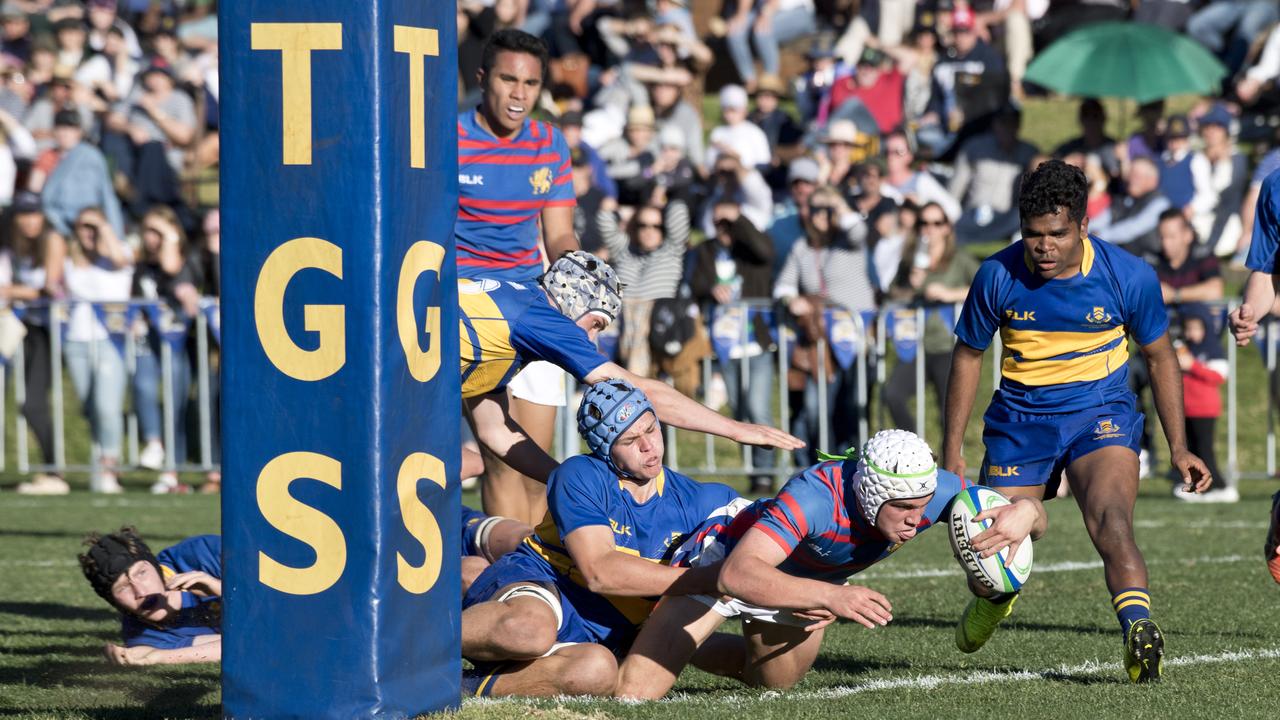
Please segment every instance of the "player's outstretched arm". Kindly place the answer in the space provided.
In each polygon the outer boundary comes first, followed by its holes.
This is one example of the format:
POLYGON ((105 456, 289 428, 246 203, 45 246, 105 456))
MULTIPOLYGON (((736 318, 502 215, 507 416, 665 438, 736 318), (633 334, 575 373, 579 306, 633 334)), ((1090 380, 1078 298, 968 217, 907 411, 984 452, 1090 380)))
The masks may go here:
POLYGON ((1187 489, 1202 493, 1209 488, 1212 478, 1207 467, 1200 458, 1189 452, 1186 441, 1181 372, 1171 343, 1166 332, 1159 338, 1141 348, 1148 365, 1156 408, 1170 451, 1171 462, 1187 489))
POLYGON ((1249 276, 1244 290, 1242 304, 1230 313, 1229 320, 1231 331, 1238 345, 1246 346, 1257 332, 1261 320, 1272 308, 1277 295, 1276 288, 1277 278, 1270 274, 1253 270, 1249 276))
POLYGON ((551 473, 559 464, 536 444, 510 415, 506 393, 502 391, 466 399, 468 409, 472 416, 478 441, 486 446, 507 464, 524 475, 545 484, 551 473))
POLYGON ((221 635, 207 635, 195 638, 192 645, 184 648, 166 649, 143 646, 126 647, 113 643, 108 643, 104 649, 108 661, 117 666, 143 666, 163 664, 177 664, 219 662, 221 658, 221 635))
MULTIPOLYGON (((719 591, 745 602, 763 607, 805 611, 819 608, 827 610, 836 616, 856 621, 869 628, 886 624, 892 619, 890 603, 883 595, 867 588, 854 585, 839 585, 793 576, 778 570, 777 566, 787 557, 787 552, 757 526, 748 531, 726 559, 720 572, 719 591)), ((827 624, 820 623, 806 628, 812 630, 827 624)))
POLYGON ((566 548, 586 582, 588 589, 597 594, 638 597, 669 595, 704 594, 715 592, 718 565, 702 568, 679 568, 661 564, 617 551, 613 538, 613 528, 601 525, 590 525, 573 530, 565 538, 566 548))
POLYGON ((963 450, 964 437, 975 400, 981 372, 983 352, 957 340, 954 347, 945 401, 944 416, 943 468, 963 477, 965 469, 963 450))
POLYGON ((739 422, 713 411, 661 381, 636 375, 611 362, 600 366, 585 378, 591 384, 614 378, 624 378, 643 391, 653 406, 660 421, 684 429, 720 436, 742 444, 758 445, 786 450, 802 448, 804 443, 788 433, 762 425, 739 422))

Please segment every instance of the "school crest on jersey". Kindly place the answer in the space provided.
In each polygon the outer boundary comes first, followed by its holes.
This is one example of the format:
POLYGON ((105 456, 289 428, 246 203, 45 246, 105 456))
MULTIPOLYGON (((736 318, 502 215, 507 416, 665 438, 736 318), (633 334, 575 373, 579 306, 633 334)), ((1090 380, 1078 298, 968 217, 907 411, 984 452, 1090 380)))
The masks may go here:
POLYGON ((1086 315, 1085 320, 1090 323, 1095 324, 1103 324, 1111 322, 1111 315, 1105 311, 1104 307, 1099 306, 1095 306, 1090 313, 1086 315))
POLYGON ((533 194, 538 195, 546 194, 550 191, 552 183, 552 173, 550 167, 542 167, 535 171, 530 176, 529 181, 532 188, 533 194))

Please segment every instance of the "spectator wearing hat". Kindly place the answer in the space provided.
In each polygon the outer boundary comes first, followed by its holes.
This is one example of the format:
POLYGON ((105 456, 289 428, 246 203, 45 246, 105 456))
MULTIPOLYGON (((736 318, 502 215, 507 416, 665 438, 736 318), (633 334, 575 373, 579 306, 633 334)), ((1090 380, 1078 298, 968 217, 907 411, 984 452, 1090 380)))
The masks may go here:
POLYGON ((31 26, 29 18, 22 5, 16 0, 5 0, 0 6, 0 53, 11 56, 23 63, 29 61, 32 47, 31 26))
POLYGON ((769 167, 772 157, 768 140, 761 128, 747 120, 749 95, 743 87, 736 85, 726 85, 719 93, 722 123, 710 132, 706 163, 708 167, 714 167, 719 154, 731 150, 736 154, 743 165, 748 168, 769 167))
POLYGON ((994 120, 990 131, 973 137, 963 145, 957 158, 956 169, 949 190, 952 196, 960 200, 963 212, 955 227, 957 237, 962 243, 1009 239, 1021 229, 1017 204, 1017 191, 1023 174, 1037 155, 1035 147, 1018 138, 1021 116, 1020 110, 1010 106, 1000 112, 994 120))
POLYGON ((858 129, 850 119, 836 119, 829 124, 821 142, 822 148, 817 157, 821 170, 819 184, 842 187, 856 164, 855 151, 860 142, 858 129))
POLYGON ((1086 98, 1080 104, 1078 110, 1078 119, 1082 134, 1060 145, 1054 152, 1055 157, 1062 158, 1074 153, 1079 153, 1097 160, 1110 178, 1120 177, 1120 164, 1116 149, 1116 141, 1106 134, 1106 110, 1097 98, 1086 98))
MULTIPOLYGON (((182 203, 178 190, 178 175, 183 168, 184 150, 195 140, 197 120, 193 101, 185 92, 177 88, 170 62, 157 58, 142 73, 135 88, 128 98, 117 105, 107 117, 102 142, 103 150, 111 160, 118 173, 128 180, 131 213, 139 217, 157 203, 182 209, 182 203)), ((183 216, 183 226, 192 224, 183 216)))
POLYGON ((685 140, 685 155, 699 172, 703 172, 706 155, 704 139, 702 114, 682 95, 682 86, 665 79, 648 85, 650 104, 654 111, 659 135, 668 128, 675 128, 685 140))
POLYGON ((834 81, 837 59, 829 38, 819 34, 814 40, 805 56, 807 64, 806 70, 794 81, 794 98, 803 123, 817 119, 823 99, 834 81))
POLYGON ((899 129, 887 134, 883 140, 886 159, 886 172, 883 183, 886 194, 893 194, 919 207, 931 202, 939 204, 953 223, 961 216, 961 205, 929 172, 915 168, 915 159, 912 147, 906 134, 899 129))
POLYGON ((773 242, 775 252, 773 273, 776 277, 794 244, 805 236, 804 226, 808 219, 808 201, 818 184, 820 173, 820 166, 812 157, 802 156, 791 161, 788 168, 788 193, 785 201, 779 205, 767 227, 767 231, 773 242))
POLYGON ((944 55, 934 66, 930 102, 927 112, 922 118, 921 142, 933 148, 936 156, 951 143, 954 136, 964 125, 1006 105, 1009 95, 1008 76, 1004 60, 998 52, 978 36, 975 16, 970 8, 963 6, 955 9, 950 16, 951 38, 944 55), (922 127, 931 128, 927 134, 922 127))
POLYGON ((1191 133, 1190 122, 1185 115, 1176 115, 1169 118, 1166 127, 1165 142, 1166 146, 1160 157, 1160 191, 1167 197, 1174 208, 1182 209, 1190 203, 1195 192, 1191 169, 1192 152, 1189 138, 1191 133))
POLYGON ((791 114, 780 106, 780 101, 788 97, 787 87, 776 74, 762 74, 759 79, 755 92, 755 108, 748 116, 748 120, 763 130, 776 161, 780 148, 793 149, 792 155, 796 154, 793 150, 803 138, 803 129, 791 114))
MULTIPOLYGON (((40 196, 28 191, 18 191, 3 226, 6 233, 0 255, 0 297, 9 302, 30 302, 57 296, 61 288, 63 267, 66 251, 65 239, 53 232, 44 216, 40 196)), ((54 436, 49 397, 51 385, 51 341, 46 313, 28 312, 21 318, 26 331, 22 341, 24 362, 25 398, 21 410, 39 445, 43 462, 46 466, 55 466, 54 436)), ((59 474, 41 472, 17 487, 20 494, 65 495, 70 489, 59 474)))
POLYGON ((657 155, 654 114, 651 108, 644 106, 634 106, 629 111, 623 137, 614 139, 600 148, 601 158, 606 162, 608 175, 618 184, 618 200, 621 204, 634 206, 647 202, 652 190, 652 168, 657 155))
POLYGON ((905 77, 896 65, 890 62, 885 53, 867 46, 860 57, 853 74, 836 80, 829 97, 828 113, 837 117, 841 116, 841 107, 852 98, 860 101, 873 116, 881 133, 887 133, 901 125, 903 121, 903 98, 905 77))
POLYGON ((653 191, 649 202, 662 206, 668 202, 678 200, 683 202, 689 207, 694 207, 701 199, 702 192, 697 171, 691 161, 686 155, 686 138, 676 126, 668 126, 659 131, 659 152, 652 167, 653 179, 653 191))
POLYGON ((597 150, 583 139, 583 114, 577 110, 570 110, 562 115, 557 123, 566 142, 570 149, 571 153, 580 151, 591 169, 594 182, 605 195, 616 198, 618 191, 617 185, 608 173, 608 166, 600 156, 597 150))
POLYGON ((58 66, 54 70, 47 92, 30 106, 23 119, 23 123, 36 140, 38 151, 42 152, 55 146, 54 135, 54 118, 57 113, 64 110, 72 110, 77 114, 79 126, 87 133, 91 131, 94 121, 92 109, 77 101, 72 67, 58 66))
MULTIPOLYGON (((775 249, 771 239, 743 216, 735 203, 727 202, 712 208, 716 234, 690 251, 693 256, 689 285, 694 299, 708 307, 727 307, 744 300, 768 300, 772 298, 775 249)), ((758 314, 744 313, 735 317, 746 325, 741 334, 747 341, 735 346, 729 356, 718 358, 728 394, 729 403, 736 419, 773 425, 772 400, 775 390, 773 343, 768 323, 758 314)), ((768 448, 752 447, 752 465, 759 472, 751 477, 752 493, 772 491, 773 481, 770 471, 776 465, 775 450, 768 448)), ((707 313, 713 322, 726 322, 714 313, 707 313)))
POLYGON ((816 31, 816 19, 813 0, 736 0, 734 10, 726 23, 726 39, 731 57, 741 79, 749 88, 754 88, 757 78, 755 59, 752 54, 753 44, 765 73, 779 74, 780 70, 779 46, 816 31))
POLYGON ((63 236, 69 236, 77 219, 86 208, 99 208, 117 237, 123 237, 124 221, 119 201, 113 188, 105 156, 93 145, 85 141, 79 114, 73 110, 63 110, 56 115, 54 136, 57 147, 62 155, 44 183, 42 194, 46 213, 55 230, 63 236))
POLYGON ((1090 222, 1089 230, 1093 234, 1110 243, 1123 246, 1133 254, 1150 259, 1160 253, 1160 239, 1158 229, 1159 220, 1163 213, 1170 208, 1170 201, 1159 191, 1159 170, 1154 161, 1149 158, 1141 157, 1131 162, 1125 193, 1114 198, 1109 206, 1090 222))
POLYGON ((1203 149, 1192 154, 1190 166, 1194 193, 1189 205, 1191 222, 1199 238, 1220 257, 1233 255, 1237 251, 1242 234, 1240 208, 1246 192, 1249 179, 1246 160, 1236 147, 1230 129, 1233 118, 1225 107, 1218 103, 1199 121, 1199 133, 1203 143, 1203 149))

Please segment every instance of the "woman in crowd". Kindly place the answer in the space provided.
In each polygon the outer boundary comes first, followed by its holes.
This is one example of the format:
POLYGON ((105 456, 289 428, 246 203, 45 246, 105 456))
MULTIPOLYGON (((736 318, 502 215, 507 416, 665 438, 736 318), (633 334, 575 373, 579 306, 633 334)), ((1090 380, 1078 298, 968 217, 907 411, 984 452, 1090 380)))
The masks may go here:
MULTIPOLYGON (((927 203, 920 211, 915 233, 904 248, 898 273, 888 294, 892 300, 926 308, 923 343, 926 380, 935 387, 938 408, 942 408, 945 397, 953 343, 952 326, 935 310, 939 307, 963 302, 980 264, 970 253, 958 250, 953 227, 942 206, 937 203, 927 203)), ((889 407, 895 427, 913 429, 916 424, 908 402, 915 394, 915 363, 899 360, 882 390, 883 401, 889 407)))
POLYGON ((186 460, 186 413, 191 382, 191 366, 186 350, 186 332, 179 343, 171 344, 169 354, 170 407, 169 418, 161 411, 165 403, 163 377, 163 346, 166 330, 180 326, 199 312, 199 287, 202 283, 196 262, 188 258, 187 238, 174 211, 166 206, 155 206, 141 219, 141 256, 133 275, 132 294, 134 299, 159 302, 159 312, 138 323, 136 370, 134 377, 135 406, 146 445, 139 459, 141 466, 163 470, 151 490, 156 493, 181 491, 174 468, 186 460), (167 459, 164 444, 166 422, 172 422, 173 447, 167 459))
POLYGON ((652 204, 642 206, 631 215, 625 234, 620 228, 616 201, 605 199, 597 216, 597 226, 619 280, 625 289, 623 308, 623 336, 619 345, 626 357, 619 358, 630 371, 642 376, 651 376, 652 361, 648 339, 651 313, 654 300, 675 297, 682 277, 684 256, 690 234, 691 220, 688 207, 681 201, 672 201, 664 208, 652 204))
POLYGON ((67 369, 90 426, 92 438, 98 452, 89 488, 94 492, 121 493, 116 469, 122 445, 124 395, 127 382, 124 359, 112 342, 106 326, 95 311, 93 303, 129 301, 133 268, 133 253, 118 237, 100 208, 90 207, 81 211, 76 220, 64 267, 64 282, 67 298, 72 301, 64 346, 67 369))
MULTIPOLYGON (((56 296, 61 288, 66 247, 65 240, 51 229, 45 217, 39 195, 19 190, 11 208, 4 248, 0 253, 0 297, 9 302, 31 303, 56 296)), ((21 410, 40 447, 43 464, 52 467, 56 462, 53 427, 49 401, 52 362, 47 308, 33 307, 22 314, 22 326, 26 330, 22 341, 25 397, 21 410)), ((21 494, 60 495, 69 492, 69 486, 58 473, 40 472, 16 488, 21 494)))

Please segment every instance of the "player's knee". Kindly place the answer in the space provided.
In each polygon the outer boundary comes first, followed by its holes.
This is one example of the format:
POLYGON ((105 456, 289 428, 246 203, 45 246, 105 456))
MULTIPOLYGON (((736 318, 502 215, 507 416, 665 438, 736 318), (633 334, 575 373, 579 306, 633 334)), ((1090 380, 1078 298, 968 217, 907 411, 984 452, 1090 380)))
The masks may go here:
POLYGON ((542 613, 533 612, 525 608, 515 607, 508 610, 495 625, 494 630, 495 636, 505 651, 513 658, 539 658, 549 651, 556 641, 557 630, 553 621, 549 621, 542 613))
POLYGON ((482 558, 471 556, 461 557, 461 592, 464 596, 470 587, 478 576, 489 566, 488 562, 482 558))
POLYGON ((618 679, 618 666, 615 657, 604 647, 592 644, 580 644, 562 651, 571 655, 572 661, 563 673, 561 691, 566 694, 577 695, 611 696, 614 692, 618 679))

